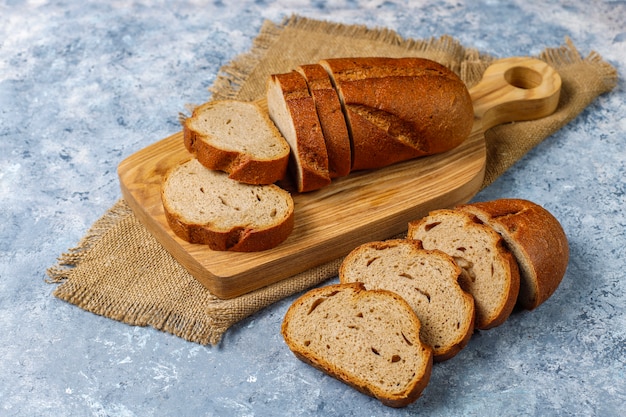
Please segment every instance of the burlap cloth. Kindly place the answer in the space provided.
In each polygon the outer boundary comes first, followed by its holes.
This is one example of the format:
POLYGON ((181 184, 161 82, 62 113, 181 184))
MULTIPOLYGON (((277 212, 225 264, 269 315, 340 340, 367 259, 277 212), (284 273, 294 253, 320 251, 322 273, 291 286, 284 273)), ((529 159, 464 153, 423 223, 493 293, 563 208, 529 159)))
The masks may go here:
MULTIPOLYGON (((124 201, 120 200, 96 222, 76 247, 61 255, 57 264, 48 270, 49 282, 60 283, 53 293, 57 297, 93 313, 133 325, 150 326, 200 344, 217 344, 226 330, 236 322, 283 298, 321 283, 336 276, 340 259, 240 297, 228 300, 216 298, 188 273, 150 234, 137 219, 124 201)), ((449 67, 460 75, 469 86, 477 82, 483 71, 494 58, 465 47, 448 36, 423 40, 404 39, 391 30, 341 25, 293 16, 278 24, 266 21, 249 52, 237 58, 220 72, 211 90, 213 99, 232 98, 242 100, 252 100, 263 96, 266 78, 271 73, 286 72, 300 64, 311 63, 323 58, 346 56, 420 56, 435 60, 449 67)), ((488 164, 484 187, 489 184, 532 148, 572 119, 600 94, 610 91, 617 83, 617 71, 594 52, 582 59, 570 39, 565 39, 565 45, 543 51, 539 57, 553 66, 562 76, 562 92, 558 109, 552 116, 536 121, 515 123, 496 127, 487 132, 488 164)))

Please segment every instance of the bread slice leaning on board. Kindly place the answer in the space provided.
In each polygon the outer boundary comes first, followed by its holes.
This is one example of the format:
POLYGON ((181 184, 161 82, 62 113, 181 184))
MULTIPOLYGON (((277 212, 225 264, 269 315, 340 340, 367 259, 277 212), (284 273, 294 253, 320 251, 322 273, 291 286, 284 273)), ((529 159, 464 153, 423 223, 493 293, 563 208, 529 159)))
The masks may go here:
POLYGON ((305 192, 315 190, 330 184, 329 160, 325 140, 313 98, 310 94, 306 79, 296 70, 288 73, 271 75, 267 85, 267 98, 269 115, 285 138, 291 147, 292 159, 291 171, 294 177, 294 181, 299 192, 305 192))
POLYGON ((393 292, 382 290, 368 290, 360 283, 331 285, 311 290, 300 297, 288 308, 281 327, 281 332, 287 345, 298 358, 366 394, 378 399, 387 406, 402 407, 414 402, 421 394, 430 379, 433 361, 432 349, 420 340, 420 321, 405 300, 393 292))
MULTIPOLYGON (((290 308, 283 321, 283 336, 288 346, 297 357, 334 376, 337 368, 361 371, 352 358, 333 354, 333 369, 317 365, 329 352, 324 343, 329 333, 343 337, 351 331, 349 323, 347 332, 343 326, 354 311, 351 304, 346 302, 332 306, 332 313, 317 311, 327 318, 339 319, 331 332, 317 320, 304 317, 294 321, 294 311, 307 316, 317 310, 322 294, 335 294, 336 288, 356 283, 370 291, 386 291, 396 294, 408 304, 420 326, 420 341, 433 349, 433 361, 453 358, 469 341, 473 328, 464 336, 461 330, 451 340, 461 341, 449 344, 452 348, 447 355, 436 346, 438 338, 428 331, 434 321, 453 326, 467 324, 467 313, 460 312, 468 297, 475 301, 475 321, 480 321, 479 302, 491 307, 492 313, 482 317, 486 329, 505 322, 515 302, 522 308, 533 309, 550 297, 563 279, 569 258, 569 247, 567 238, 560 223, 548 210, 533 202, 521 199, 501 199, 491 201, 460 205, 452 209, 434 210, 421 219, 410 222, 407 238, 366 243, 354 249, 343 261, 339 269, 340 283, 316 289, 304 294, 290 308), (521 270, 523 291, 515 291, 515 270, 521 270), (314 341, 320 349, 300 351, 314 341), (462 291, 453 284, 457 278, 462 291), (438 247, 427 250, 421 245, 438 247), (506 263, 512 262, 508 274, 506 263), (499 268, 504 276, 496 276, 499 268), (302 300, 308 300, 304 308, 302 300), (478 290, 478 281, 483 288, 478 290)), ((362 375, 338 378, 350 384, 369 375, 365 369, 362 375)), ((406 406, 418 397, 401 402, 395 402, 392 406, 406 406)), ((391 367, 384 365, 379 368, 378 372, 393 372, 391 367)), ((385 374, 382 379, 392 378, 393 374, 385 374)), ((456 332, 447 329, 448 337, 456 332)), ((394 345, 391 339, 386 349, 394 345)))
POLYGON ((331 81, 330 76, 320 64, 301 65, 297 69, 305 78, 311 95, 315 104, 327 151, 330 178, 333 179, 348 175, 351 170, 352 159, 351 152, 351 144, 339 96, 331 81))
POLYGON ((272 184, 284 178, 288 166, 290 147, 264 110, 255 103, 230 100, 222 100, 209 102, 195 108, 191 116, 183 121, 184 146, 207 168, 227 172, 230 178, 247 184, 272 184))

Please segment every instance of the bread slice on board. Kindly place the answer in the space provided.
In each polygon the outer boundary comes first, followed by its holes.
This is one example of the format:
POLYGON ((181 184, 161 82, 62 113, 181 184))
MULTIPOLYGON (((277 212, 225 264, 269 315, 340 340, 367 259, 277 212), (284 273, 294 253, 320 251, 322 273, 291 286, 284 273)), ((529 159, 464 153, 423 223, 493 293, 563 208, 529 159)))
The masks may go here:
POLYGON ((451 257, 439 250, 424 250, 418 241, 404 239, 370 242, 359 246, 344 258, 339 270, 340 283, 362 282, 368 290, 383 289, 397 293, 405 299, 416 313, 421 323, 421 339, 433 348, 434 360, 438 362, 449 359, 458 353, 469 341, 474 329, 475 308, 473 298, 461 288, 458 282, 461 270, 451 257))
POLYGON ((292 163, 296 185, 299 192, 304 192, 316 190, 330 184, 331 180, 329 171, 328 158, 325 141, 313 99, 310 94, 305 78, 295 70, 288 73, 271 75, 268 80, 267 93, 267 102, 269 115, 291 147, 292 163))
POLYGON ((403 407, 416 400, 428 383, 432 368, 432 349, 420 341, 420 322, 410 306, 397 294, 382 290, 368 290, 360 283, 330 285, 310 290, 295 301, 287 311, 282 324, 281 331, 287 345, 299 359, 317 368, 392 407, 403 407))
POLYGON ((430 60, 418 58, 375 58, 336 58, 323 60, 319 63, 327 70, 340 96, 353 146, 353 170, 378 168, 400 161, 447 151, 457 146, 470 136, 474 118, 472 101, 466 86, 456 74, 442 65, 430 60))
POLYGON ((518 264, 512 255, 507 249, 501 236, 491 228, 476 220, 474 216, 459 210, 440 209, 430 212, 425 218, 409 223, 407 237, 420 241, 425 249, 433 250, 437 249, 449 254, 463 270, 461 285, 475 299, 476 317, 476 329, 487 329, 500 325, 508 318, 514 307, 518 296, 520 283, 518 264))
POLYGON ((168 224, 177 236, 191 243, 206 244, 211 250, 249 252, 270 249, 283 242, 293 230, 294 222, 294 203, 289 193, 275 185, 255 185, 245 184, 229 178, 226 173, 206 168, 194 158, 171 169, 166 175, 162 183, 161 198, 168 224))
POLYGON ((319 64, 300 65, 297 69, 306 79, 310 93, 314 101, 324 138, 328 155, 329 165, 329 171, 331 179, 349 175, 351 168, 351 145, 345 119, 337 92, 332 84, 329 76, 325 69, 319 64))
POLYGON ((550 297, 556 290, 565 274, 569 259, 569 246, 567 237, 560 223, 548 210, 533 202, 522 199, 499 199, 494 201, 480 202, 458 206, 459 209, 470 213, 492 228, 502 236, 517 260, 519 266, 521 279, 518 306, 532 311, 550 297))
POLYGON ((206 168, 227 172, 232 179, 251 184, 272 184, 285 176, 289 159, 290 147, 267 114, 255 103, 230 100, 208 102, 194 109, 192 115, 183 122, 184 145, 206 168))

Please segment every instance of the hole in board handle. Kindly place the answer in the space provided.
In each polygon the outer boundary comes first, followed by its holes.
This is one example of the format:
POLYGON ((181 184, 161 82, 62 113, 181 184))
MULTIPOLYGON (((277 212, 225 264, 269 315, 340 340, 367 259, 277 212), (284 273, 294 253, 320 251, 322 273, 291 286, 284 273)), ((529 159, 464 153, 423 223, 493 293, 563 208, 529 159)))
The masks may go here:
POLYGON ((507 70, 504 75, 505 80, 511 85, 518 88, 523 89, 530 89, 535 88, 541 85, 543 79, 540 73, 532 69, 521 66, 517 66, 519 67, 514 67, 507 70))

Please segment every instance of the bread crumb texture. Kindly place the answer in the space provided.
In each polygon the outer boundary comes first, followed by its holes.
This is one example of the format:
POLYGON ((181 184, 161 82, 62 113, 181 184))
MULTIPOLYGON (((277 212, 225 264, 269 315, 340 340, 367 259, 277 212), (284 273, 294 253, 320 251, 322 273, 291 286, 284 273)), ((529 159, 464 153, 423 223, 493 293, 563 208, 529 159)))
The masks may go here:
POLYGON ((304 295, 291 306, 283 321, 282 332, 289 347, 298 357, 391 406, 405 405, 418 397, 429 378, 432 364, 432 350, 420 341, 420 323, 408 304, 396 294, 386 291, 368 291, 359 283, 349 284, 338 284, 312 290, 304 295))

